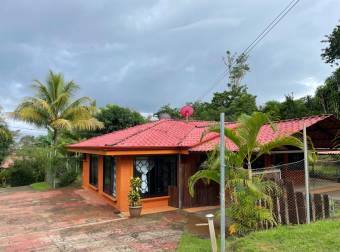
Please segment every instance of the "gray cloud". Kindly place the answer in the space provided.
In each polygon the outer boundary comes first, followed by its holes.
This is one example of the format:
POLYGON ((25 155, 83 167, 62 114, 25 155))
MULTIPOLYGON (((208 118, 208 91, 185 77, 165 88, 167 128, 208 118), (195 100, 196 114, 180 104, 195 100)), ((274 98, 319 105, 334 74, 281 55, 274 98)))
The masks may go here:
MULTIPOLYGON (((153 112, 162 105, 168 103, 177 106, 196 99, 206 91, 223 69, 222 57, 226 50, 241 52, 288 2, 264 0, 221 1, 195 0, 176 1, 172 0, 155 1, 93 1, 3 0, 0 5, 0 104, 8 111, 13 109, 22 97, 32 94, 29 87, 33 79, 44 80, 48 69, 63 72, 66 78, 75 80, 81 87, 80 95, 86 95, 95 98, 100 106, 110 102, 136 109, 142 112, 153 112)), ((259 104, 270 99, 282 99, 284 95, 293 92, 298 96, 309 93, 316 83, 322 83, 333 69, 323 63, 320 57, 323 36, 331 31, 338 21, 340 5, 338 0, 313 1, 301 1, 291 13, 254 49, 249 60, 251 69, 245 81, 251 91, 257 95, 259 104)), ((220 91, 226 87, 222 82, 214 91, 220 91)), ((205 98, 211 98, 211 94, 205 98)))

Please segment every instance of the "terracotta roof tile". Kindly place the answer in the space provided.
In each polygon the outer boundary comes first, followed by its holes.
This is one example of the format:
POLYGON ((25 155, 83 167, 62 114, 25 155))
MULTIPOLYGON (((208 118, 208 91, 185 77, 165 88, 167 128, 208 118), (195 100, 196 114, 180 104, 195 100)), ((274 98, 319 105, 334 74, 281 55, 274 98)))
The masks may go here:
MULTIPOLYGON (((191 151, 196 151, 203 152, 212 150, 219 142, 218 133, 208 133, 202 138, 203 133, 212 125, 217 122, 201 121, 185 121, 166 119, 157 121, 152 122, 92 138, 75 144, 69 145, 69 148, 96 148, 119 149, 168 148, 182 148, 191 151)), ((263 143, 267 142, 281 135, 290 135, 303 130, 303 123, 305 122, 307 127, 312 125, 330 116, 331 115, 321 115, 303 118, 280 121, 276 123, 277 131, 273 131, 270 125, 264 125, 261 129, 258 140, 263 143)), ((236 146, 229 140, 226 140, 227 148, 233 151, 237 150, 236 146)), ((237 127, 237 123, 225 123, 226 127, 233 128, 237 127)))

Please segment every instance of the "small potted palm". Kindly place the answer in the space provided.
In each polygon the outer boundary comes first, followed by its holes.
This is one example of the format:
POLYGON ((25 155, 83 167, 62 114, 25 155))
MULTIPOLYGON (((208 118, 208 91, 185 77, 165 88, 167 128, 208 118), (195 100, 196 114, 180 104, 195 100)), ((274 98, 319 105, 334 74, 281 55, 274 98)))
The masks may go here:
POLYGON ((130 217, 139 217, 141 214, 142 207, 141 202, 141 197, 140 192, 141 184, 142 182, 140 178, 136 177, 134 178, 132 177, 130 181, 130 190, 128 194, 129 205, 129 209, 130 217))

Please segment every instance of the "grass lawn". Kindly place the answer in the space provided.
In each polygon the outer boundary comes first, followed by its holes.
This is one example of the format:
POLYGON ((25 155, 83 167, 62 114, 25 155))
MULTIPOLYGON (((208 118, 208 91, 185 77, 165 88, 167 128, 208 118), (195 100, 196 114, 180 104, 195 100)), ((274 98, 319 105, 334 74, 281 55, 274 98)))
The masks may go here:
POLYGON ((30 185, 34 190, 41 191, 45 191, 51 189, 51 188, 48 183, 44 182, 37 182, 39 183, 35 183, 30 185))
POLYGON ((318 177, 332 179, 338 179, 340 176, 340 169, 339 162, 334 163, 330 162, 329 163, 321 164, 317 164, 313 167, 312 165, 311 170, 311 174, 316 173, 314 174, 318 177))
POLYGON ((182 236, 179 244, 177 250, 178 252, 199 251, 210 251, 211 249, 210 239, 202 239, 198 237, 185 232, 182 236))
MULTIPOLYGON (((254 232, 245 237, 227 241, 229 251, 340 251, 340 219, 328 219, 330 220, 320 221, 307 225, 285 226, 281 226, 275 229, 264 231, 254 232)), ((177 251, 210 251, 210 240, 199 238, 186 233, 182 237, 177 251)))

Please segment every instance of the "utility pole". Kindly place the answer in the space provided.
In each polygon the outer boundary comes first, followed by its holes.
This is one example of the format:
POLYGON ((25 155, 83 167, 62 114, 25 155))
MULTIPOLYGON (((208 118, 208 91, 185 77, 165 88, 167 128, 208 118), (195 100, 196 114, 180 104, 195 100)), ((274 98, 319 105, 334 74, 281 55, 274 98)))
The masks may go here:
POLYGON ((224 117, 225 117, 224 113, 221 113, 220 116, 220 209, 221 214, 220 221, 220 225, 221 245, 221 252, 225 252, 225 226, 226 222, 225 217, 225 147, 224 126, 224 121, 225 121, 224 117))
POLYGON ((306 126, 304 122, 303 133, 304 152, 304 161, 305 179, 305 188, 306 206, 306 223, 309 224, 310 224, 310 211, 309 186, 309 177, 308 158, 308 152, 307 139, 306 126))

